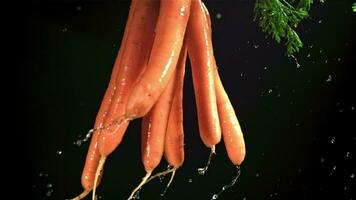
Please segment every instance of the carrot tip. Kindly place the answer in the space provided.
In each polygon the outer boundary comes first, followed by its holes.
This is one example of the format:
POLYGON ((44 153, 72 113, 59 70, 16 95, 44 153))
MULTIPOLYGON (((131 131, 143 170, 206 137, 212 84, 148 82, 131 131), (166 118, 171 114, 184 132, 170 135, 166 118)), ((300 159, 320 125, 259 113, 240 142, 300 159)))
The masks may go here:
POLYGON ((75 197, 69 200, 80 200, 86 197, 91 191, 91 189, 87 189, 89 190, 84 190, 82 193, 75 197))
POLYGON ((106 160, 106 157, 102 156, 101 157, 99 161, 99 164, 95 174, 94 184, 92 196, 92 200, 96 200, 96 190, 98 179, 100 175, 102 172, 104 164, 106 160))
POLYGON ((205 175, 205 174, 207 171, 210 165, 211 161, 213 157, 213 155, 216 155, 215 146, 214 144, 211 148, 211 152, 210 152, 208 160, 206 166, 201 168, 198 168, 198 173, 201 175, 205 175))
POLYGON ((129 198, 128 199, 128 200, 135 199, 135 195, 141 188, 144 184, 148 182, 148 180, 150 177, 152 173, 152 171, 147 171, 145 176, 143 177, 141 182, 140 183, 132 192, 129 198))

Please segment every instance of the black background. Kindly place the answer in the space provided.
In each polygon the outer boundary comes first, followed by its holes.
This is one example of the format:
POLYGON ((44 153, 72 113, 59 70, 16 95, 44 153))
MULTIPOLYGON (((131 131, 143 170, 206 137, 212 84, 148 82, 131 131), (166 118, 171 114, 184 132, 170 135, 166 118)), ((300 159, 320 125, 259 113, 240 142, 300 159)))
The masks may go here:
MULTIPOLYGON (((316 1, 311 10, 311 18, 301 24, 298 30, 305 46, 296 56, 299 66, 293 58, 285 56, 283 44, 277 44, 263 33, 253 19, 253 1, 212 0, 205 2, 212 16, 214 48, 222 79, 233 103, 244 132, 248 155, 242 167, 242 174, 238 182, 233 188, 222 195, 219 199, 317 199, 335 197, 339 199, 355 199, 355 160, 356 130, 354 125, 356 121, 355 76, 355 26, 356 14, 351 11, 351 1, 327 1, 323 4, 316 1), (220 12, 221 18, 216 17, 220 12)), ((95 116, 108 83, 111 70, 122 37, 130 1, 68 1, 32 1, 7 4, 1 8, 6 27, 4 41, 12 62, 8 67, 16 70, 6 75, 11 78, 4 88, 10 88, 7 99, 15 105, 13 113, 20 113, 10 120, 16 122, 12 130, 21 133, 14 137, 15 144, 24 148, 21 154, 10 155, 22 169, 21 178, 14 186, 24 192, 26 196, 36 199, 63 199, 72 197, 81 192, 80 177, 88 145, 88 141, 79 147, 73 143, 84 135, 93 125, 95 116)), ((190 73, 188 68, 185 87, 185 164, 178 172, 171 188, 162 199, 208 199, 234 176, 235 171, 226 154, 223 143, 218 145, 217 154, 208 173, 204 176, 197 175, 196 169, 204 165, 209 151, 200 141, 196 119, 195 105, 190 73)), ((134 121, 128 130, 123 142, 106 163, 104 179, 97 192, 103 199, 125 199, 144 174, 140 156, 139 121, 134 121)), ((165 185, 156 181, 147 185, 141 193, 141 199, 161 199, 160 194, 165 185)), ((158 170, 164 169, 166 165, 164 158, 158 170)))

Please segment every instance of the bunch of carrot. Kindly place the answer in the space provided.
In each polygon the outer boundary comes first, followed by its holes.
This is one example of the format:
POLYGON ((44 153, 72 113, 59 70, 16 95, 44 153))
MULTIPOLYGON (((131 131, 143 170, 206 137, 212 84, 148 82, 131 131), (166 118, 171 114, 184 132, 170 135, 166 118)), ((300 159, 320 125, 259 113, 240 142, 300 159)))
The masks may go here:
POLYGON ((95 196, 95 190, 101 178, 105 160, 119 145, 131 120, 143 117, 141 135, 142 160, 146 173, 142 181, 134 190, 129 198, 130 200, 137 190, 141 188, 143 184, 152 179, 152 172, 160 162, 163 154, 168 162, 173 168, 168 171, 172 173, 172 179, 176 170, 184 163, 184 140, 183 117, 183 87, 187 54, 191 64, 200 135, 203 142, 208 148, 215 149, 215 145, 220 142, 222 133, 229 158, 234 165, 240 165, 245 156, 245 145, 242 133, 232 105, 225 91, 219 76, 214 56, 211 35, 210 15, 201 0, 132 0, 129 15, 120 49, 113 68, 110 82, 97 115, 92 137, 82 175, 82 185, 85 191, 74 199, 82 199, 93 189, 93 200, 95 196))

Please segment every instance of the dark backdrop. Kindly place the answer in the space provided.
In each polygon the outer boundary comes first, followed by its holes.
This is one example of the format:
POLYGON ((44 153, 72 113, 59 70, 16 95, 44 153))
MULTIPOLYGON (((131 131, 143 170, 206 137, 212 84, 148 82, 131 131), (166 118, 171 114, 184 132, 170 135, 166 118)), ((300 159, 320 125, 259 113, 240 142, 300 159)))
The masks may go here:
MULTIPOLYGON (((351 11, 351 1, 329 0, 322 4, 316 1, 311 10, 311 18, 301 24, 298 30, 305 46, 294 58, 285 56, 283 45, 279 45, 264 34, 253 20, 253 1, 241 0, 213 0, 205 2, 212 16, 214 48, 222 79, 233 103, 244 132, 248 155, 242 167, 242 175, 234 187, 222 195, 220 199, 320 199, 334 196, 338 199, 354 199, 356 146, 355 122, 356 116, 355 81, 355 28, 356 14, 351 11)), ((3 7, 4 19, 12 27, 6 31, 18 38, 9 50, 10 54, 23 53, 21 57, 14 56, 13 63, 20 62, 11 83, 21 90, 12 90, 11 95, 18 95, 22 97, 9 100, 17 103, 21 102, 21 115, 15 128, 22 132, 17 138, 24 151, 16 160, 22 164, 25 180, 20 182, 22 190, 31 191, 25 195, 37 199, 63 199, 72 197, 81 192, 80 176, 89 142, 78 146, 73 143, 83 136, 92 126, 109 78, 114 60, 121 41, 130 1, 80 1, 76 0, 54 1, 31 1, 3 7)), ((209 151, 199 139, 191 76, 188 68, 185 87, 185 164, 177 173, 173 184, 163 199, 208 199, 233 177, 235 171, 226 154, 223 143, 217 145, 217 154, 206 176, 198 176, 196 169, 205 164, 209 151)), ((139 121, 134 121, 130 126, 121 145, 112 155, 106 163, 104 179, 97 192, 103 199, 125 199, 144 174, 140 156, 139 121)), ((147 185, 141 193, 141 199, 159 199, 164 185, 156 181, 147 185)), ((166 164, 163 160, 159 169, 165 169, 166 164)))

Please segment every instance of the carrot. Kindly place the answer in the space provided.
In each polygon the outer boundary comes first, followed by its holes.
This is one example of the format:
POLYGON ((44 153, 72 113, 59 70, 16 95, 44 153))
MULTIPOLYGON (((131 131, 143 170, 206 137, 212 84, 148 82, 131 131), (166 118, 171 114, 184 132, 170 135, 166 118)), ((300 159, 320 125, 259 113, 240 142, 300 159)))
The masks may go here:
POLYGON ((208 147, 213 149, 217 143, 219 143, 221 139, 221 133, 217 108, 214 81, 214 64, 215 60, 214 58, 211 40, 208 39, 209 31, 206 26, 207 20, 204 9, 202 6, 202 2, 198 0, 192 0, 192 8, 187 30, 187 35, 188 53, 192 67, 193 83, 197 107, 200 136, 204 144, 208 147))
POLYGON ((233 107, 225 90, 223 86, 217 70, 216 68, 215 73, 215 85, 217 98, 217 102, 220 121, 220 124, 222 129, 222 133, 225 145, 228 155, 230 159, 234 165, 241 165, 241 164, 245 157, 246 152, 245 149, 245 145, 242 131, 233 107))
POLYGON ((154 30, 158 14, 159 6, 159 2, 154 0, 140 0, 135 8, 132 25, 129 32, 129 36, 127 40, 120 64, 120 67, 116 81, 116 88, 112 103, 109 110, 107 117, 104 124, 104 128, 101 132, 98 141, 99 151, 102 156, 108 156, 121 142, 124 134, 129 123, 129 121, 125 120, 118 125, 111 125, 119 118, 125 114, 127 102, 131 91, 138 78, 140 73, 143 72, 149 58, 150 51, 154 38, 154 30))
POLYGON ((190 11, 190 4, 191 0, 177 0, 173 1, 165 0, 160 1, 160 9, 157 23, 155 31, 156 34, 152 48, 149 61, 146 69, 135 86, 129 98, 126 110, 126 118, 136 118, 144 116, 150 110, 165 88, 172 75, 178 60, 179 54, 181 50, 184 35, 190 11))
POLYGON ((129 14, 126 27, 125 29, 121 47, 115 61, 113 69, 111 74, 111 78, 107 89, 104 96, 95 120, 94 129, 92 129, 92 137, 87 154, 85 163, 82 174, 81 180, 82 186, 84 189, 83 193, 72 199, 77 200, 84 198, 92 189, 94 184, 95 174, 99 163, 100 155, 98 148, 97 142, 98 136, 98 131, 103 125, 113 98, 114 91, 117 74, 119 70, 119 64, 121 60, 122 54, 120 53, 126 49, 124 47, 126 43, 128 35, 128 27, 131 27, 133 11, 135 8, 137 0, 133 0, 131 4, 131 8, 129 14))
MULTIPOLYGON (((143 71, 146 65, 152 45, 154 36, 154 30, 157 17, 158 16, 159 2, 150 0, 139 0, 134 7, 132 17, 132 22, 128 30, 128 34, 119 64, 119 69, 116 76, 114 89, 114 95, 107 115, 104 121, 103 127, 100 131, 98 138, 98 147, 101 155, 100 164, 96 171, 98 176, 99 176, 105 162, 106 157, 119 145, 129 123, 129 120, 123 120, 117 124, 116 120, 125 113, 127 101, 130 91, 137 80, 141 71, 143 71), (137 55, 140 59, 136 59, 137 55)), ((93 196, 95 196, 96 183, 94 178, 94 187, 93 196)))
POLYGON ((154 170, 160 162, 163 154, 164 146, 164 141, 168 119, 171 108, 173 96, 175 80, 175 74, 174 74, 169 81, 168 85, 165 89, 163 93, 159 98, 155 105, 152 108, 147 115, 144 116, 142 121, 141 140, 141 144, 142 160, 146 173, 146 174, 141 183, 134 189, 129 198, 130 200, 139 188, 140 189, 146 182, 154 170))

